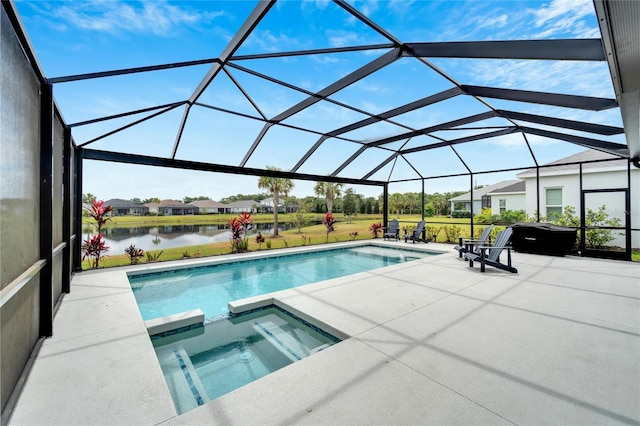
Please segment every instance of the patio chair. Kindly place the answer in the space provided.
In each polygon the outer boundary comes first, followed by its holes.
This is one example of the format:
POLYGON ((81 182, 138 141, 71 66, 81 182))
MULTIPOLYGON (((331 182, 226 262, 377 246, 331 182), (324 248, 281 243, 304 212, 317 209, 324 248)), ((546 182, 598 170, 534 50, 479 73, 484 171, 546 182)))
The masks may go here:
POLYGON ((462 258, 462 255, 467 252, 473 252, 479 255, 479 251, 475 248, 478 246, 487 245, 487 241, 494 226, 495 225, 491 224, 484 228, 481 234, 478 239, 465 239, 462 237, 459 238, 459 245, 454 246, 454 249, 459 252, 459 257, 462 258))
POLYGON ((391 240, 392 239, 399 240, 399 223, 397 219, 392 219, 389 224, 389 227, 385 229, 384 233, 383 234, 383 238, 391 240))
POLYGON ((463 253, 464 258, 469 261, 469 266, 473 268, 473 262, 479 261, 481 266, 480 271, 485 273, 485 266, 488 265, 513 273, 517 273, 517 269, 512 266, 511 257, 511 247, 508 246, 510 238, 513 232, 512 228, 508 227, 498 233, 494 245, 490 246, 476 246, 480 253, 470 252, 463 253), (505 248, 507 251, 507 264, 501 262, 499 256, 505 248))
POLYGON ((405 242, 411 241, 415 244, 416 241, 427 243, 428 242, 427 240, 422 238, 421 235, 424 231, 425 221, 423 220, 417 223, 417 225, 410 235, 405 231, 405 235, 404 236, 405 242))

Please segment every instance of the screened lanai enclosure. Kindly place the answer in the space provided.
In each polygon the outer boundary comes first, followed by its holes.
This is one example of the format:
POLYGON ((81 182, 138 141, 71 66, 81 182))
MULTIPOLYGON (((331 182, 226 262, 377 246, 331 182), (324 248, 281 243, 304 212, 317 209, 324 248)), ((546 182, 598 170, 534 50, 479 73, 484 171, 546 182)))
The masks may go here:
POLYGON ((240 176, 282 176, 298 182, 338 182, 384 197, 383 221, 389 220, 388 195, 395 192, 431 193, 467 189, 470 217, 480 212, 478 187, 516 179, 527 183, 521 208, 540 220, 553 210, 572 204, 581 220, 580 231, 585 233, 585 211, 605 204, 619 222, 614 228, 625 259, 630 260, 631 247, 640 247, 640 25, 639 1, 581 1, 521 2, 519 8, 507 7, 510 2, 303 2, 285 1, 117 3, 109 2, 52 3, 2 0, 1 121, 2 400, 3 414, 30 356, 43 336, 51 336, 55 304, 70 287, 71 275, 80 269, 81 205, 84 181, 102 179, 105 185, 134 185, 137 180, 159 180, 165 173, 180 181, 179 171, 198 171, 232 184, 240 176), (163 49, 148 48, 160 39, 163 49), (68 28, 81 29, 81 38, 68 28))

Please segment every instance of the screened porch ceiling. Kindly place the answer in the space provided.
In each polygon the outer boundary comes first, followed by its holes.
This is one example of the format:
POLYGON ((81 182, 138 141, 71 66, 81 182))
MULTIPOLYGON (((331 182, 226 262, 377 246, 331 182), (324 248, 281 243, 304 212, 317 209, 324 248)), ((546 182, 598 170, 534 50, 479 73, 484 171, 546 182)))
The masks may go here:
MULTIPOLYGON (((247 174, 376 184, 418 181, 422 179, 534 167, 589 148, 625 157, 638 158, 639 41, 637 20, 640 2, 589 2, 591 13, 580 17, 592 30, 527 28, 521 12, 494 10, 491 15, 478 15, 474 2, 456 2, 455 9, 442 9, 434 2, 403 2, 403 19, 387 19, 399 2, 369 3, 336 1, 327 3, 263 2, 241 2, 236 31, 223 47, 212 40, 208 51, 204 42, 200 57, 186 57, 180 48, 180 34, 168 38, 162 57, 140 55, 140 47, 121 42, 121 56, 115 59, 64 62, 64 51, 58 54, 59 65, 43 68, 54 87, 54 96, 78 147, 84 148, 84 158, 247 174), (286 173, 266 171, 273 166, 286 173), (119 99, 105 106, 105 99, 119 99)), ((528 13, 539 18, 550 4, 538 2, 528 13)), ((228 3, 212 3, 218 11, 228 3)))

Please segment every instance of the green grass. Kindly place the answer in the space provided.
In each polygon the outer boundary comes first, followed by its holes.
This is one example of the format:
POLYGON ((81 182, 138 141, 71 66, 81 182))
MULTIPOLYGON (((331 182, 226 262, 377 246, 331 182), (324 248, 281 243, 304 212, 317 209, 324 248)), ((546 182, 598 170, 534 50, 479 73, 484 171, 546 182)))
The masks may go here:
MULTIPOLYGON (((292 247, 359 240, 369 240, 374 238, 369 228, 371 224, 382 220, 381 215, 357 215, 348 220, 342 214, 335 214, 337 221, 334 232, 329 233, 328 240, 325 226, 321 224, 304 227, 300 233, 297 229, 281 231, 278 238, 265 237, 272 247, 268 248, 266 242, 259 246, 254 237, 249 239, 249 251, 270 250, 292 247), (350 234, 358 232, 355 238, 350 234)), ((110 226, 150 226, 164 224, 225 224, 228 220, 238 215, 228 214, 226 215, 165 216, 124 216, 116 217, 109 221, 110 226)), ((180 260, 185 258, 206 257, 232 253, 230 241, 211 244, 163 249, 158 261, 180 260)), ((470 225, 464 223, 464 219, 455 219, 443 217, 426 218, 426 226, 443 227, 453 225, 459 226, 459 235, 467 238, 470 234, 470 225)), ((100 268, 123 266, 130 265, 129 257, 123 253, 108 253, 100 262, 100 268)), ((389 219, 397 218, 400 223, 401 235, 404 227, 411 231, 422 218, 418 215, 390 215, 389 219)), ((273 223, 273 214, 257 214, 252 216, 255 223, 273 223)), ((446 243, 447 239, 443 229, 439 229, 435 242, 446 243)), ((279 223, 290 223, 289 214, 279 214, 279 223)), ((640 250, 633 249, 632 260, 640 263, 640 250)), ((308 214, 307 218, 318 221, 323 218, 324 214, 308 214)), ((90 269, 89 261, 82 261, 82 269, 90 269)), ((476 224, 474 228, 478 233, 485 225, 476 224)), ((148 263, 145 255, 138 263, 148 263)), ((84 218, 82 223, 92 223, 90 219, 84 218)), ((151 250, 150 253, 157 253, 162 250, 151 250)), ((450 243, 456 243, 458 238, 454 238, 450 243)), ((496 227, 498 231, 504 227, 496 227)))

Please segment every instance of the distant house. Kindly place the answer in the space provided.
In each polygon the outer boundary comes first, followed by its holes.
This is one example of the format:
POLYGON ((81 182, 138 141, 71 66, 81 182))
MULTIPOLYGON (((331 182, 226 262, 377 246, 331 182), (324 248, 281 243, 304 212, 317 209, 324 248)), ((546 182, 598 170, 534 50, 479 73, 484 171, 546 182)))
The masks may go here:
POLYGON ((112 210, 109 216, 125 216, 123 215, 136 216, 145 215, 149 213, 149 208, 141 204, 137 204, 130 201, 125 200, 121 199, 111 199, 104 202, 105 206, 111 206, 112 210))
POLYGON ((250 213, 257 213, 258 209, 260 206, 260 202, 253 200, 243 200, 230 203, 225 205, 225 213, 241 213, 245 212, 250 213))
POLYGON ((463 211, 467 212, 471 211, 471 207, 473 202, 473 214, 481 214, 482 208, 492 208, 492 201, 490 193, 504 189, 516 184, 520 181, 518 180, 508 180, 473 190, 473 201, 471 198, 471 192, 466 193, 449 199, 451 206, 451 213, 463 211))
POLYGON ((175 200, 163 200, 158 203, 148 203, 144 205, 149 208, 149 213, 154 213, 162 215, 190 215, 197 214, 199 211, 198 207, 193 205, 185 204, 175 200))
POLYGON ((194 206, 198 208, 200 214, 213 214, 224 213, 227 205, 213 200, 197 200, 187 204, 194 206))
POLYGON ((486 208, 491 208, 491 215, 499 215, 507 211, 526 211, 526 196, 526 183, 523 179, 506 186, 503 186, 488 193, 486 196, 490 197, 489 204, 486 208))
MULTIPOLYGON (((273 198, 269 197, 260 201, 259 207, 261 212, 266 213, 273 213, 273 198)), ((281 198, 278 203, 278 211, 281 212, 289 213, 297 211, 299 205, 295 204, 285 204, 281 198)))

